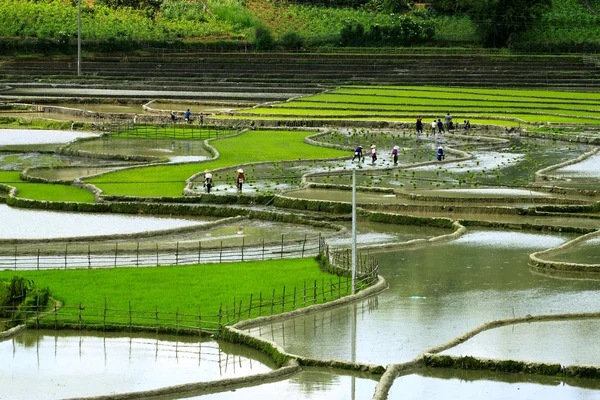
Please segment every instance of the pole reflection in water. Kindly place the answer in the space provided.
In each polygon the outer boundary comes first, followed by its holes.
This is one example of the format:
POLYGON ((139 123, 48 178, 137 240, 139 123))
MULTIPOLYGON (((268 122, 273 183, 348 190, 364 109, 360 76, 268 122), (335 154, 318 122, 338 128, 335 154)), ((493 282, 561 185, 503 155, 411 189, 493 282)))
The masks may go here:
POLYGON ((163 336, 136 334, 135 338, 111 333, 93 335, 89 333, 62 331, 28 331, 11 339, 0 343, 0 385, 3 389, 2 398, 16 399, 81 397, 152 389, 181 384, 244 376, 267 372, 276 367, 268 357, 257 351, 233 344, 217 342, 206 338, 179 336, 163 336), (37 385, 30 385, 34 380, 37 385))
POLYGON ((351 347, 336 347, 338 354, 327 358, 332 358, 351 361, 352 353, 356 359, 358 334, 352 324, 365 317, 378 309, 380 300, 376 296, 355 304, 284 321, 280 323, 259 326, 248 330, 250 334, 260 337, 264 337, 283 346, 294 346, 294 354, 310 354, 310 352, 302 350, 309 348, 311 344, 325 337, 330 337, 331 332, 336 332, 336 343, 346 343, 351 340, 351 347))
MULTIPOLYGON (((352 306, 352 322, 351 326, 352 326, 351 349, 351 361, 356 363, 356 350, 357 328, 357 305, 355 302, 352 306)), ((351 388, 352 400, 355 400, 356 390, 356 377, 353 375, 351 378, 351 388)))

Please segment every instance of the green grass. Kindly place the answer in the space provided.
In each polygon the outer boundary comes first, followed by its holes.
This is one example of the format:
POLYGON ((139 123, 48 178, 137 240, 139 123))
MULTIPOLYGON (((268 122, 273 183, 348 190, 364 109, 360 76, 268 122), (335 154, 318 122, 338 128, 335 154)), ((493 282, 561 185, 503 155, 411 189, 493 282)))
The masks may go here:
MULTIPOLYGON (((288 294, 296 287, 313 286, 316 279, 320 287, 323 278, 328 283, 332 275, 321 272, 317 262, 311 258, 210 264, 145 268, 130 268, 75 270, 55 270, 19 272, 18 275, 34 281, 37 287, 49 287, 53 297, 63 302, 67 306, 103 307, 106 298, 109 307, 115 309, 128 309, 130 301, 132 309, 153 311, 174 312, 178 310, 182 313, 195 314, 214 315, 218 313, 221 302, 226 303, 231 307, 234 297, 247 303, 251 293, 256 300, 262 291, 263 297, 271 297, 274 289, 281 296, 284 285, 288 294)), ((0 272, 0 280, 9 281, 16 273, 8 270, 0 272)))
POLYGON ((518 125, 520 121, 509 121, 516 118, 526 123, 549 123, 600 124, 600 93, 564 92, 541 90, 487 89, 469 89, 437 87, 365 86, 349 86, 329 92, 305 97, 293 101, 276 104, 271 107, 256 108, 238 111, 236 116, 251 119, 301 119, 322 120, 331 119, 411 122, 410 116, 423 116, 427 119, 435 117, 442 118, 448 111, 457 122, 468 118, 472 123, 503 125, 518 125), (257 114, 252 116, 244 114, 257 114))
MULTIPOLYGON (((260 120, 283 121, 296 121, 304 119, 312 121, 329 121, 340 118, 322 118, 316 117, 306 118, 279 116, 252 116, 236 115, 232 116, 224 115, 216 117, 220 119, 249 120, 260 120)), ((523 124, 515 121, 504 119, 478 119, 468 118, 472 124, 494 125, 503 126, 519 126, 523 124)), ((415 117, 377 118, 363 118, 349 117, 341 119, 344 121, 378 121, 401 122, 415 122, 415 117)), ((504 118, 509 118, 509 116, 505 116, 504 118)), ((414 114, 416 116, 422 114, 414 114)))
POLYGON ((0 171, 0 183, 4 183, 16 187, 18 191, 17 197, 36 200, 57 201, 66 201, 90 203, 94 202, 94 195, 82 189, 71 186, 51 184, 31 183, 21 180, 19 171, 0 171))
POLYGON ((600 93, 561 91, 537 90, 499 89, 470 88, 457 88, 424 86, 385 86, 370 87, 350 86, 341 88, 334 92, 353 92, 354 90, 367 89, 379 92, 383 94, 387 91, 407 91, 411 94, 420 92, 429 93, 434 96, 443 97, 457 97, 456 94, 462 93, 466 93, 478 95, 487 95, 517 97, 534 97, 553 99, 570 99, 593 100, 600 101, 600 93))
MULTIPOLYGON (((116 172, 103 175, 87 181, 101 188, 108 195, 123 195, 147 197, 172 196, 181 196, 185 180, 194 174, 205 169, 213 169, 225 167, 231 167, 241 164, 266 161, 277 161, 314 159, 347 156, 347 151, 319 147, 305 144, 303 139, 310 134, 304 131, 265 131, 257 130, 247 132, 238 136, 220 139, 210 142, 220 151, 220 156, 217 160, 200 163, 177 165, 147 167, 116 172)), ((252 179, 251 175, 246 178, 252 179)))
MULTIPOLYGON (((458 112, 453 109, 453 115, 463 115, 484 114, 488 116, 510 117, 522 119, 528 121, 550 121, 550 118, 559 118, 564 117, 568 121, 572 121, 574 117, 583 122, 589 123, 600 123, 600 112, 596 113, 590 113, 582 111, 558 110, 547 111, 522 109, 510 110, 476 109, 478 110, 461 110, 458 112), (594 117, 598 118, 597 122, 594 122, 594 118, 580 118, 583 117, 594 117)), ((307 109, 300 109, 277 107, 275 108, 258 108, 247 111, 261 115, 284 115, 293 116, 294 114, 300 116, 334 116, 338 117, 349 116, 362 117, 375 116, 388 117, 392 118, 396 116, 388 111, 362 111, 355 110, 307 109)), ((429 108, 422 110, 408 108, 397 110, 396 114, 408 114, 418 116, 423 114, 430 115, 434 112, 439 112, 440 119, 448 108, 429 109, 429 108)), ((244 115, 247 112, 239 112, 244 115)))

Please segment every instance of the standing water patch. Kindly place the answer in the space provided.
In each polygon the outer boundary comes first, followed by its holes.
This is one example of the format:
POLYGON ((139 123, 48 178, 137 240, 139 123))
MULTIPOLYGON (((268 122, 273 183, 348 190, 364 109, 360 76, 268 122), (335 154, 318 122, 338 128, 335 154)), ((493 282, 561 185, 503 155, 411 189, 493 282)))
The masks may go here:
POLYGON ((14 338, 0 343, 0 383, 3 398, 18 399, 85 397, 156 389, 169 386, 198 382, 204 382, 269 372, 276 366, 263 353, 241 346, 197 337, 157 336, 153 334, 125 337, 119 334, 107 333, 98 336, 83 332, 27 331, 14 338))

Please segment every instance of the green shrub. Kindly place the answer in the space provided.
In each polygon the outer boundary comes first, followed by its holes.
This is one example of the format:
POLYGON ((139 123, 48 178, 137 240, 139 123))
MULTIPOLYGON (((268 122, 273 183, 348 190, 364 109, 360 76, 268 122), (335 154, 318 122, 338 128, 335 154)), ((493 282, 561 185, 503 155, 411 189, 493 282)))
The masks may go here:
POLYGON ((13 276, 9 284, 0 292, 3 296, 0 299, 0 316, 5 317, 12 317, 13 320, 22 319, 26 312, 36 312, 41 310, 46 307, 50 296, 50 292, 48 288, 36 288, 33 281, 19 276, 13 276))
POLYGON ((258 51, 264 51, 273 49, 275 42, 271 32, 267 27, 263 26, 257 26, 255 29, 254 49, 258 51))
POLYGON ((200 21, 206 21, 206 18, 202 3, 197 1, 191 2, 179 0, 164 0, 160 6, 160 9, 164 18, 168 20, 177 20, 200 21))
POLYGON ((293 31, 286 31, 282 36, 280 42, 281 46, 287 50, 300 50, 303 46, 303 40, 297 32, 293 31))
POLYGON ((257 22, 251 13, 244 7, 240 1, 234 0, 209 0, 206 2, 207 8, 212 9, 212 12, 216 18, 228 23, 231 24, 234 29, 241 29, 250 28, 256 25, 257 22))

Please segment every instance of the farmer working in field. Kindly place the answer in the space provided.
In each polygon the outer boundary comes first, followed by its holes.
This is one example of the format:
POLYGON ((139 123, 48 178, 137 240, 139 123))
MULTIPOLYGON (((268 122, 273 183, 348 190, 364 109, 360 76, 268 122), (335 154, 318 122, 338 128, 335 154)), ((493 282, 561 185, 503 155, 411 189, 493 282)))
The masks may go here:
POLYGON ((236 180, 237 187, 238 189, 238 193, 241 193, 242 191, 242 187, 244 182, 245 184, 245 177, 244 172, 241 168, 237 170, 238 174, 236 180))

